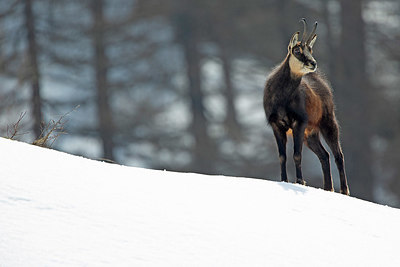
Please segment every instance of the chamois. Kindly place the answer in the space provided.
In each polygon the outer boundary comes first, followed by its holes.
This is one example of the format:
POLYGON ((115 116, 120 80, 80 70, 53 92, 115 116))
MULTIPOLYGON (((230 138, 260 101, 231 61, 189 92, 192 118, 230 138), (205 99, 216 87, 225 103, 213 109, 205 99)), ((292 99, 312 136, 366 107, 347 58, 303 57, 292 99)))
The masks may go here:
POLYGON ((312 49, 317 37, 316 33, 317 21, 307 39, 307 32, 306 21, 302 18, 303 28, 302 40, 298 42, 300 32, 294 33, 288 45, 288 53, 284 61, 273 70, 266 81, 263 102, 266 118, 273 131, 277 144, 280 162, 282 181, 288 182, 286 167, 286 143, 288 134, 293 134, 294 150, 293 158, 296 170, 296 182, 305 185, 301 169, 302 149, 303 142, 316 154, 321 163, 324 179, 324 190, 334 191, 330 167, 329 154, 320 142, 320 132, 333 152, 340 177, 340 193, 350 195, 345 171, 344 158, 339 139, 339 128, 334 111, 335 107, 331 88, 321 73, 317 70, 317 63, 312 54, 312 49))

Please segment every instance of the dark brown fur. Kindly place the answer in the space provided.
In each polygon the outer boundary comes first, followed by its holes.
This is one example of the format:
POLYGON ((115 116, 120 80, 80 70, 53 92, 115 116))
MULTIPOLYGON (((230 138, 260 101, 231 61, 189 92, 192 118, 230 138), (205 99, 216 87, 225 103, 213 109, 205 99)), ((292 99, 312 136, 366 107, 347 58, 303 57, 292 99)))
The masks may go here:
POLYGON ((321 144, 319 136, 320 132, 333 152, 340 176, 341 192, 348 195, 349 193, 345 171, 343 154, 339 141, 339 128, 335 115, 333 98, 331 89, 328 83, 319 72, 312 72, 304 75, 300 75, 290 69, 289 60, 294 55, 289 51, 288 55, 282 63, 272 71, 266 83, 264 93, 264 108, 267 120, 273 130, 275 138, 277 143, 281 167, 281 180, 287 182, 286 163, 286 148, 287 134, 292 132, 294 140, 294 153, 293 157, 296 165, 296 183, 305 184, 301 170, 301 154, 303 141, 318 157, 323 170, 325 190, 334 191, 331 175, 329 159, 329 154, 321 144))

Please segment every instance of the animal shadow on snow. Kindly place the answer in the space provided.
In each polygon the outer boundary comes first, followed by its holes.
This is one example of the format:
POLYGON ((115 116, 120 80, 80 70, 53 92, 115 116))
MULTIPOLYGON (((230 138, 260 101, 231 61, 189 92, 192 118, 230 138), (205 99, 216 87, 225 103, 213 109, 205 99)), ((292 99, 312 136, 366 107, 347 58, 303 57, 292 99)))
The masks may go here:
POLYGON ((292 191, 296 193, 297 194, 304 194, 308 191, 306 187, 299 184, 284 182, 279 182, 278 185, 282 187, 284 190, 288 191, 292 191))

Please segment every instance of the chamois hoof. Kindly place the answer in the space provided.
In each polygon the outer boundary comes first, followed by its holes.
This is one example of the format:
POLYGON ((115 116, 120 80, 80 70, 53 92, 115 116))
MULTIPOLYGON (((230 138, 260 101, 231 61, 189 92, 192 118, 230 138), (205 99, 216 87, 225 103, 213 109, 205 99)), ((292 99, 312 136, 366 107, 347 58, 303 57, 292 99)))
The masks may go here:
POLYGON ((350 195, 349 188, 347 187, 340 190, 341 195, 342 194, 350 196, 348 195, 350 195))
POLYGON ((335 192, 333 186, 324 186, 324 190, 332 192, 335 192))
POLYGON ((296 181, 296 183, 303 185, 306 185, 306 183, 304 179, 299 179, 299 177, 296 181))

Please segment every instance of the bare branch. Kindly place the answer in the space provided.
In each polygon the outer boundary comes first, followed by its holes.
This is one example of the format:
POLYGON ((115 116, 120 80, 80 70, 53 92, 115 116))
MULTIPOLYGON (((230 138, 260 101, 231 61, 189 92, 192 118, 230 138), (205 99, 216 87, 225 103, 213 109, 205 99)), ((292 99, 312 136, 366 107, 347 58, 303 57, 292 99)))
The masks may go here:
POLYGON ((51 120, 46 124, 42 123, 42 130, 39 138, 35 140, 32 144, 35 145, 42 147, 52 147, 52 146, 58 137, 62 134, 66 134, 65 130, 64 132, 64 127, 67 122, 66 117, 72 112, 79 108, 77 105, 74 109, 68 112, 61 116, 60 117, 57 121, 53 120, 51 120))
POLYGON ((26 111, 20 114, 19 118, 16 123, 15 123, 10 127, 11 126, 7 125, 7 138, 13 140, 18 136, 20 136, 25 134, 28 132, 23 133, 19 133, 19 127, 21 122, 26 114, 26 111))

